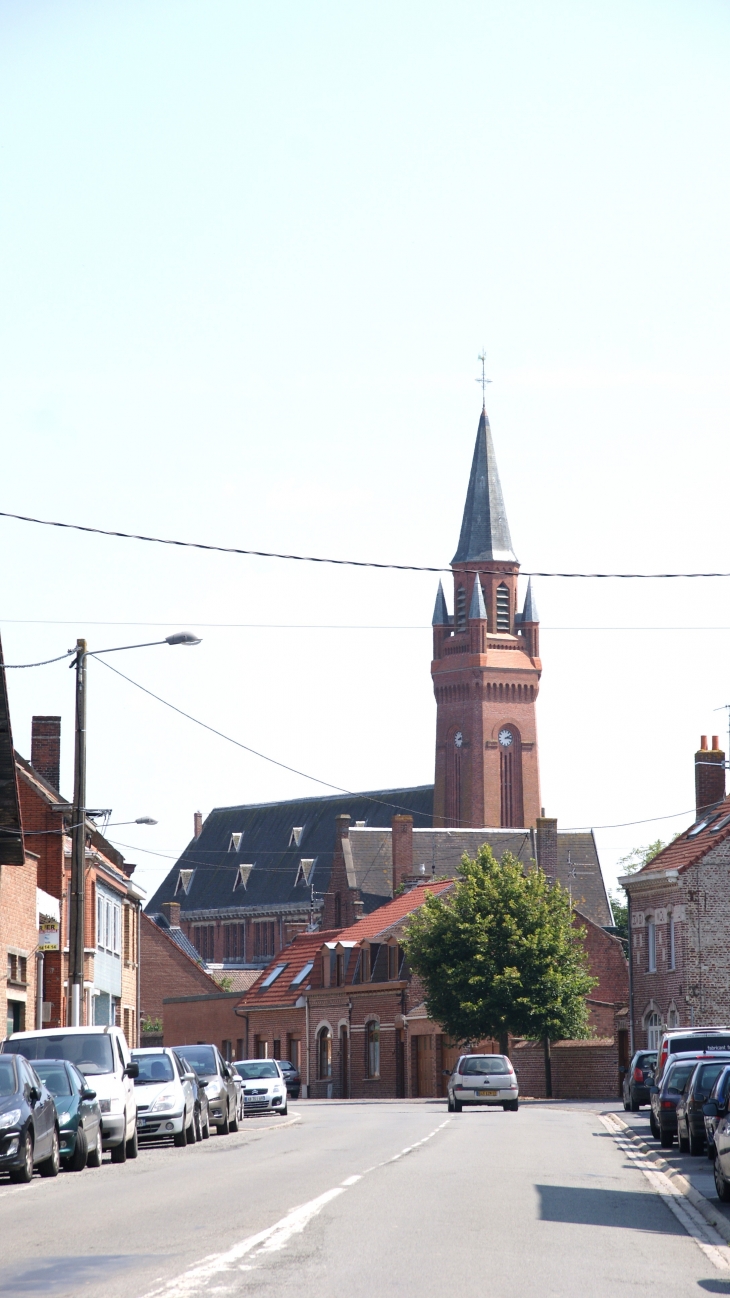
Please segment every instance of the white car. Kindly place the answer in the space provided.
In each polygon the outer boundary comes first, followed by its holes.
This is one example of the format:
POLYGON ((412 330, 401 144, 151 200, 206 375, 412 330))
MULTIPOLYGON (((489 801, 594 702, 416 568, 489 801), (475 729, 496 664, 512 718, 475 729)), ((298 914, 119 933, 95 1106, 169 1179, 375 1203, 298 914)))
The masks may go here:
POLYGON ((151 1047, 133 1050, 132 1056, 138 1067, 139 1071, 134 1083, 137 1103, 137 1128, 140 1139, 171 1139, 176 1148, 195 1143, 198 1136, 198 1126, 195 1120, 197 1097, 197 1084, 192 1073, 186 1070, 171 1048, 151 1047))
POLYGON ((244 1114, 273 1111, 285 1117, 288 1111, 286 1081, 277 1061, 272 1059, 253 1059, 234 1062, 233 1066, 243 1082, 244 1114))
POLYGON ((448 1106, 449 1112, 461 1112, 464 1105, 473 1106, 481 1105, 500 1106, 509 1111, 518 1111, 519 1091, 516 1075, 509 1058, 504 1055, 490 1054, 486 1055, 464 1055, 460 1057, 447 1085, 448 1106))

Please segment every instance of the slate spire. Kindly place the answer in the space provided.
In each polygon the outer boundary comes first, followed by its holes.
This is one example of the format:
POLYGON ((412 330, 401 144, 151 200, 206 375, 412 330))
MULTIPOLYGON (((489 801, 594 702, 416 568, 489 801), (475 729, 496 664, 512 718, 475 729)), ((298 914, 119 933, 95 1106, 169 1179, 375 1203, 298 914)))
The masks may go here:
POLYGON ((528 581, 527 590, 521 620, 522 623, 539 623, 539 616, 535 598, 532 592, 531 577, 528 581))
POLYGON ((432 621, 432 626, 449 626, 449 618, 442 583, 440 579, 439 583, 432 621))
POLYGON ((469 619, 487 621, 487 616, 481 584, 477 575, 474 582, 471 601, 469 611, 469 619))
POLYGON ((479 423, 458 548, 451 563, 490 560, 517 562, 512 546, 488 417, 484 408, 479 423))

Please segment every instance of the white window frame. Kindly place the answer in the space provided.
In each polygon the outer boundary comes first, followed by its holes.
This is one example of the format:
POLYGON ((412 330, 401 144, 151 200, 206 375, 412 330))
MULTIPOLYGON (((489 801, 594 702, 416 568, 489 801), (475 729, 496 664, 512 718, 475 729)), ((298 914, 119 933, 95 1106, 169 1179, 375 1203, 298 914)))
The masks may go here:
POLYGON ((657 1050, 662 1032, 661 1018, 657 1011, 653 1011, 646 1019, 647 1049, 653 1050, 657 1050))
POLYGON ((669 920, 668 949, 668 968, 672 971, 676 969, 676 934, 674 914, 670 911, 669 920))
POLYGON ((647 918, 646 928, 647 930, 647 972, 656 972, 656 925, 653 918, 647 918))

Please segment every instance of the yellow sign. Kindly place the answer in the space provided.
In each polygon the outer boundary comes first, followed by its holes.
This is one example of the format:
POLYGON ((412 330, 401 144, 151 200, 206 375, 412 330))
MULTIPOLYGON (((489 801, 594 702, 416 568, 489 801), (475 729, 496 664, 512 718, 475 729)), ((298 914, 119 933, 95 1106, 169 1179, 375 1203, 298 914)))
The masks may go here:
POLYGON ((44 921, 39 924, 39 929, 38 950, 41 952, 46 951, 59 950, 59 923, 55 920, 50 921, 44 921))

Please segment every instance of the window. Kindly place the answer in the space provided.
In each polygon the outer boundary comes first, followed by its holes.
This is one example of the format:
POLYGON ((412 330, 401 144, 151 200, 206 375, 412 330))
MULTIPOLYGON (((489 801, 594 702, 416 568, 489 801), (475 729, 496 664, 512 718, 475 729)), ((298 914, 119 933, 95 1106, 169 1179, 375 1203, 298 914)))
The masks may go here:
POLYGON ((668 961, 668 968, 675 971, 676 965, 676 944, 675 921, 673 911, 669 918, 669 938, 668 961))
POLYGON ((300 846, 303 833, 303 826, 298 826, 291 829, 289 841, 289 846, 300 846))
POLYGON ((286 962, 275 966, 274 968, 267 976, 260 985, 259 990, 262 990, 272 985, 285 969, 287 967, 286 962))
POLYGON ((222 1041, 222 1047, 221 1052, 223 1057, 227 1063, 230 1063, 232 1058, 232 1045, 231 1040, 226 1039, 222 1041))
POLYGON ((456 592, 456 617, 457 623, 456 627, 457 631, 462 631, 466 629, 466 591, 464 586, 459 586, 456 592))
POLYGON ((213 925, 205 925, 201 926, 195 926, 193 930, 193 942, 203 961, 212 961, 214 957, 214 938, 215 930, 213 925))
POLYGON ((240 849, 241 843, 243 836, 243 832, 233 832, 231 834, 228 851, 231 852, 238 852, 240 849))
POLYGON ((399 951, 397 946, 388 946, 388 980, 397 980, 398 976, 398 957, 399 951))
POLYGON ((680 1017, 676 1008, 673 1004, 669 1010, 667 1016, 667 1029, 675 1029, 680 1027, 680 1017))
POLYGON ((194 869, 180 869, 175 889, 175 896, 182 890, 187 896, 189 893, 194 873, 194 869))
POLYGON ((261 959, 273 956, 275 952, 275 921, 270 921, 254 922, 254 959, 261 959))
POLYGON ((27 981, 27 958, 14 953, 8 953, 7 960, 7 978, 9 982, 21 985, 25 985, 27 981))
POLYGON ((237 1039, 236 1046, 236 1056, 239 1060, 244 1058, 244 1039, 237 1039))
POLYGON ((116 905, 112 904, 111 908, 112 916, 112 949, 115 954, 120 954, 120 907, 116 905))
POLYGON ((132 957, 131 948, 131 908, 125 905, 123 913, 123 931, 124 953, 124 959, 126 964, 130 963, 132 957))
POLYGON ((104 902, 102 897, 97 894, 97 947, 103 950, 104 942, 104 902))
POLYGON ((318 1079, 329 1079, 332 1074, 332 1040, 330 1032, 326 1026, 319 1030, 317 1041, 318 1079))
POLYGON ((300 1039, 291 1037, 288 1041, 288 1057, 294 1068, 298 1071, 300 1062, 300 1052, 301 1044, 300 1039))
POLYGON ((338 987, 343 986, 345 977, 344 970, 344 959, 343 954, 338 953, 336 957, 336 984, 338 987))
POLYGON ((658 1049, 661 1032, 661 1020, 659 1014, 655 1011, 650 1014, 646 1020, 647 1044, 648 1049, 653 1050, 658 1049))
POLYGON ((302 984, 311 972, 313 968, 313 961, 308 961, 292 980, 290 986, 294 987, 302 984))
POLYGON ((311 859, 301 859, 299 865, 295 882, 295 886, 301 884, 305 886, 309 886, 311 882, 314 869, 316 862, 316 858, 311 859))
POLYGON ((647 968, 649 972, 656 972, 656 926, 653 918, 647 919, 647 959, 648 961, 647 968))
POLYGON ((380 1029, 379 1023, 371 1020, 366 1026, 366 1061, 367 1077, 376 1078, 380 1076, 380 1041, 379 1037, 380 1029))
POLYGON ((273 1057, 276 1061, 281 1059, 281 1043, 279 1039, 273 1039, 273 1057))
POLYGON ((240 888, 246 889, 250 874, 253 868, 253 864, 242 864, 238 866, 233 886, 233 892, 240 888))
POLYGON ((510 593, 508 587, 502 582, 498 587, 496 593, 496 629, 498 633, 509 633, 510 629, 510 593))
POLYGON ((224 941, 224 960, 230 961, 245 960, 245 925, 241 923, 223 925, 224 941))

